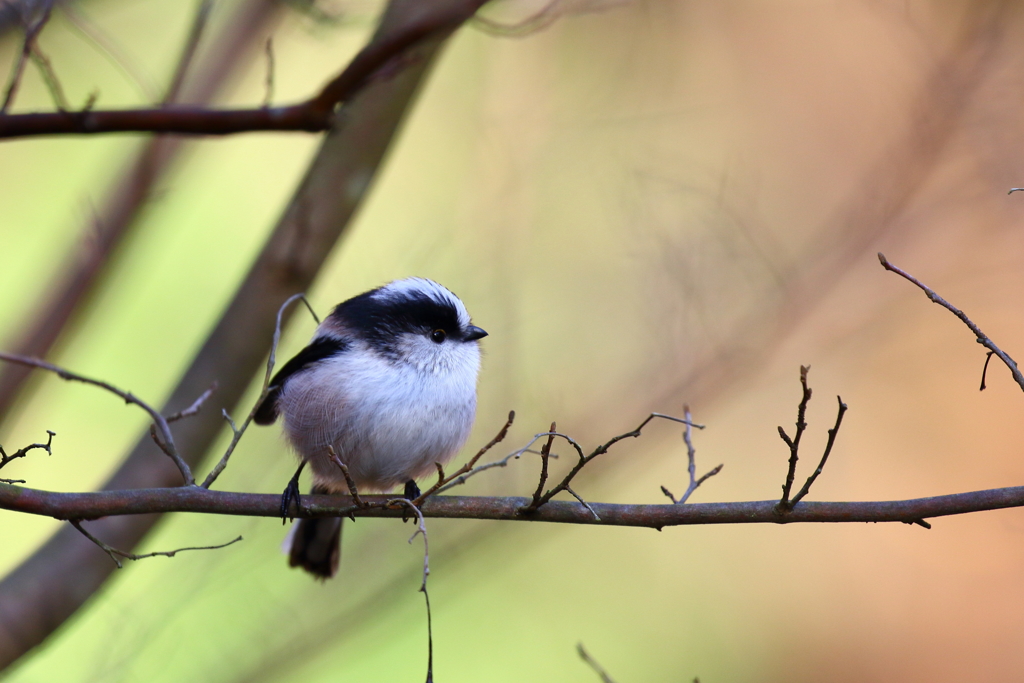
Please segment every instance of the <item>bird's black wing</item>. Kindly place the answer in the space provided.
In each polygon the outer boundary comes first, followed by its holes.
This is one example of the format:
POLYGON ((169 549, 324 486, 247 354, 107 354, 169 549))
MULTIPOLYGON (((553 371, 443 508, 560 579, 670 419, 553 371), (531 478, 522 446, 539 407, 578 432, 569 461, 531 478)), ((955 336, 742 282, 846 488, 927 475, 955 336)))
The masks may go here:
POLYGON ((324 336, 314 340, 281 368, 273 377, 268 387, 268 393, 257 409, 253 420, 260 425, 268 425, 273 423, 278 415, 277 404, 281 391, 289 378, 320 361, 332 357, 345 351, 350 344, 347 340, 324 336))

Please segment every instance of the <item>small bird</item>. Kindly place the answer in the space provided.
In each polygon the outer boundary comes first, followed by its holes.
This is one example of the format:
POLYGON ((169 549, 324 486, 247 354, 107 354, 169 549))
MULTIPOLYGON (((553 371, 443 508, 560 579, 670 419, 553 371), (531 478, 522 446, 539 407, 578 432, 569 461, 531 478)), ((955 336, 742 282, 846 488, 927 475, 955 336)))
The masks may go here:
MULTIPOLYGON (((349 485, 329 449, 344 463, 359 492, 387 492, 404 483, 406 499, 420 495, 415 480, 437 472, 435 463, 446 464, 460 449, 468 438, 475 417, 477 379, 480 366, 479 340, 488 333, 473 324, 463 302, 448 289, 426 278, 400 279, 342 302, 317 328, 310 343, 277 372, 255 414, 255 423, 267 426, 282 416, 284 434, 302 461, 282 499, 283 512, 298 494, 298 476, 308 462, 313 474, 312 493, 349 493, 349 485)), ((340 558, 341 518, 299 519, 286 542, 290 563, 324 579, 335 576, 340 558)))

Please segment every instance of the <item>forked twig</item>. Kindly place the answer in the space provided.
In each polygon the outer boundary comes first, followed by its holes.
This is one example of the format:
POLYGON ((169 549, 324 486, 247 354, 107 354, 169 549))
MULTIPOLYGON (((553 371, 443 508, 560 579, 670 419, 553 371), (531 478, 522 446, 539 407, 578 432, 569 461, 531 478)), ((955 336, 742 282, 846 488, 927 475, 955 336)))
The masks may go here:
POLYGON ((692 439, 692 415, 688 405, 683 407, 686 423, 683 435, 684 442, 687 447, 688 469, 689 484, 683 495, 677 500, 674 496, 665 486, 661 486, 661 491, 676 504, 684 504, 695 490, 705 481, 711 477, 716 475, 724 468, 724 462, 697 479, 695 461, 696 452, 692 439))
POLYGON ((0 105, 0 114, 5 114, 12 104, 24 72, 26 64, 32 56, 35 43, 38 36, 48 21, 52 11, 53 0, 44 0, 39 18, 34 22, 26 23, 22 48, 14 65, 10 76, 3 101, 0 105))
POLYGON ((821 459, 817 467, 794 497, 790 499, 791 489, 795 476, 800 440, 807 426, 805 418, 807 406, 812 393, 806 381, 809 367, 801 366, 800 373, 802 396, 798 409, 797 430, 794 437, 790 438, 782 427, 778 427, 779 434, 790 449, 790 455, 786 481, 783 487, 783 495, 775 507, 776 513, 782 514, 790 512, 809 492, 813 483, 822 472, 830 454, 843 419, 848 406, 837 396, 839 406, 835 426, 828 431, 828 441, 821 459))
POLYGON ((173 557, 180 552, 196 550, 214 550, 223 548, 243 540, 242 535, 226 543, 212 546, 190 547, 179 548, 171 551, 160 551, 143 554, 128 553, 112 547, 100 540, 84 529, 80 520, 70 519, 69 521, 77 530, 111 557, 119 569, 124 567, 118 557, 134 561, 158 556, 173 557))
POLYGON ((171 415, 166 418, 168 423, 174 422, 185 418, 194 416, 198 414, 203 404, 211 397, 218 387, 218 383, 216 381, 187 408, 171 415))
MULTIPOLYGON (((35 449, 45 450, 48 455, 52 455, 52 438, 57 434, 50 430, 46 430, 48 438, 46 443, 34 443, 24 447, 9 455, 4 450, 0 445, 0 470, 12 461, 24 457, 31 451, 35 449)), ((0 482, 12 484, 26 483, 26 480, 0 478, 0 482)))

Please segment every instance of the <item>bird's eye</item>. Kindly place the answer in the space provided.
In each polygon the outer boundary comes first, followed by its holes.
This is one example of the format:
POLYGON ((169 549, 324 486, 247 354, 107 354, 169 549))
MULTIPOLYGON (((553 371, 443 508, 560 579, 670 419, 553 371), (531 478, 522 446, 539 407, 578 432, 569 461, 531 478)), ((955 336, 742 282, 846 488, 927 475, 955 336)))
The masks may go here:
POLYGON ((447 337, 446 332, 442 329, 436 329, 431 333, 430 337, 434 342, 439 344, 445 341, 446 337, 447 337))

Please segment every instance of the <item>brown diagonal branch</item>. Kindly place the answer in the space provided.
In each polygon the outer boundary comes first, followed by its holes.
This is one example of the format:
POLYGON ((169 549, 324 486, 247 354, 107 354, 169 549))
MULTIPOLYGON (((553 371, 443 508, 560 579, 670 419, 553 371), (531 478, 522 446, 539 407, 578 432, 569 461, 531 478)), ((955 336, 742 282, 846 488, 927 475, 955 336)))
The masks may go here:
MULTIPOLYGON (((52 0, 45 0, 41 5, 41 10, 35 21, 26 21, 24 29, 24 36, 22 48, 12 69, 2 104, 0 104, 0 118, 3 118, 11 105, 17 92, 26 65, 33 53, 35 44, 39 34, 49 20, 52 10, 52 0)), ((23 7, 21 11, 26 11, 23 7)))

